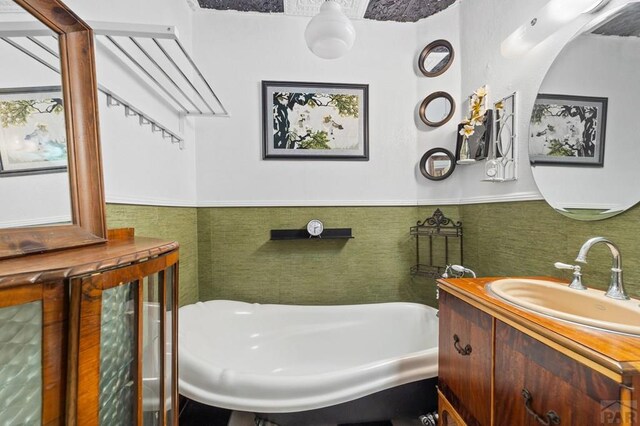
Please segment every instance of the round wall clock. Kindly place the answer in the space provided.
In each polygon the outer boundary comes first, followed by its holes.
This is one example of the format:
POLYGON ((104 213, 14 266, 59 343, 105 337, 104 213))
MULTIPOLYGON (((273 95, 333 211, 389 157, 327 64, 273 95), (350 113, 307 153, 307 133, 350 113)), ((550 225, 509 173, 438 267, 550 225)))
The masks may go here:
POLYGON ((308 222, 307 226, 307 230, 310 235, 310 236, 315 237, 320 236, 323 231, 324 227, 323 223, 319 220, 317 219, 313 219, 308 222))

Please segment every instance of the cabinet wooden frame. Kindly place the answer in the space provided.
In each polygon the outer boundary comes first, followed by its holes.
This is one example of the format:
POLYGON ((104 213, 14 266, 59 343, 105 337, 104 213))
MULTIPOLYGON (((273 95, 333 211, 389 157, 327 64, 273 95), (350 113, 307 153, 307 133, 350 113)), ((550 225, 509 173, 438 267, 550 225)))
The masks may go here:
MULTIPOLYGON (((100 377, 102 305, 103 291, 131 283, 136 283, 134 290, 136 333, 136 366, 134 375, 136 379, 135 399, 136 403, 135 417, 137 425, 143 425, 142 394, 142 352, 143 310, 143 286, 144 278, 158 273, 160 278, 158 284, 161 293, 160 310, 166 318, 166 304, 165 279, 172 273, 172 352, 171 367, 173 372, 171 387, 173 409, 170 414, 172 420, 168 423, 166 402, 165 385, 166 357, 162 356, 160 389, 161 413, 161 425, 170 424, 178 424, 177 359, 178 254, 177 250, 165 255, 139 263, 102 273, 72 280, 71 289, 70 340, 69 353, 78 355, 70 359, 67 406, 67 425, 99 424, 100 377)), ((166 325, 162 325, 160 332, 163 340, 161 348, 164 354, 166 341, 166 325)))
POLYGON ((68 225, 0 229, 0 259, 52 250, 82 246, 104 242, 106 237, 106 228, 103 177, 99 138, 98 99, 93 34, 92 29, 59 0, 13 0, 58 35, 68 150, 68 171, 70 183, 70 193, 72 224, 68 225))
POLYGON ((65 403, 64 398, 66 371, 66 345, 67 341, 65 331, 67 327, 67 307, 68 299, 66 295, 65 286, 55 282, 20 286, 0 289, 0 308, 15 306, 40 301, 42 311, 42 411, 42 425, 48 425, 63 424, 65 403))

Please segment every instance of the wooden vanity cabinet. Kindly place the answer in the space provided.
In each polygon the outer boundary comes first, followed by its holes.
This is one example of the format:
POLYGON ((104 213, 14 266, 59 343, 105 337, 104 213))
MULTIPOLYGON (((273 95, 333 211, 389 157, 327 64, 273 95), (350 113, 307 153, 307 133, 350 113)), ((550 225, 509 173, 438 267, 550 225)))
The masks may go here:
POLYGON ((440 325, 439 338, 439 390, 450 402, 454 403, 460 417, 469 425, 490 425, 491 413, 490 395, 491 391, 492 357, 492 317, 446 292, 442 292, 440 298, 439 321, 440 325))
POLYGON ((510 312, 501 309, 502 304, 483 293, 485 281, 465 279, 467 286, 461 280, 441 281, 440 289, 439 380, 439 412, 441 425, 480 425, 511 426, 568 425, 581 426, 617 424, 631 426, 639 426, 640 364, 640 339, 587 330, 584 338, 577 334, 566 333, 579 341, 564 340, 564 336, 553 335, 568 330, 579 334, 566 323, 546 328, 514 315, 516 308, 504 305, 510 312), (601 345, 596 348, 581 346, 587 342, 601 345))
MULTIPOLYGON (((542 423, 537 417, 550 424, 575 425, 593 425, 608 424, 604 421, 604 408, 609 400, 612 405, 621 399, 621 388, 618 383, 500 321, 496 320, 495 337, 496 341, 495 362, 495 389, 494 408, 495 418, 494 425, 509 426, 516 424, 535 426, 542 423)), ((619 411, 618 406, 613 406, 613 411, 619 411)))

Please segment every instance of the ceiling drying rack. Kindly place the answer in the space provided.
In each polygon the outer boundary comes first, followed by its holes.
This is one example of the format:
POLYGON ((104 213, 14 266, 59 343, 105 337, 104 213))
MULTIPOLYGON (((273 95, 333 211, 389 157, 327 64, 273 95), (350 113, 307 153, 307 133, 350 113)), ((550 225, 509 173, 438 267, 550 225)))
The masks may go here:
MULTIPOLYGON (((88 22, 94 32, 98 44, 108 50, 139 77, 171 106, 181 119, 185 117, 229 117, 228 112, 215 92, 185 48, 179 40, 176 28, 171 26, 131 24, 100 22, 88 22)), ((0 39, 55 72, 60 73, 59 58, 56 35, 38 22, 3 22, 0 39)), ((99 83, 98 90, 106 95, 108 107, 122 106, 126 117, 138 117, 140 125, 149 125, 153 132, 158 132, 164 137, 184 148, 184 138, 160 123, 113 91, 99 83)))

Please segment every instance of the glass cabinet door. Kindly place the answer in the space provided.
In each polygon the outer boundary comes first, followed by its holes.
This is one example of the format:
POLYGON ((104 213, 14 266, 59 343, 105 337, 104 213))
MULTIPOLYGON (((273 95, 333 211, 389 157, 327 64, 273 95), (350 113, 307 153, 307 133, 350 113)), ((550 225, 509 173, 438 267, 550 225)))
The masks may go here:
POLYGON ((63 393, 66 374, 65 364, 66 358, 66 340, 63 332, 66 320, 64 300, 64 283, 24 285, 0 290, 0 425, 23 425, 62 424, 64 404, 63 393))
POLYGON ((177 310, 177 264, 178 256, 177 251, 156 258, 82 279, 72 284, 71 305, 79 304, 77 381, 74 390, 77 397, 77 404, 68 416, 68 423, 73 424, 160 426, 177 424, 177 414, 174 406, 177 395, 177 359, 172 350, 175 339, 176 319, 171 314, 177 310))

